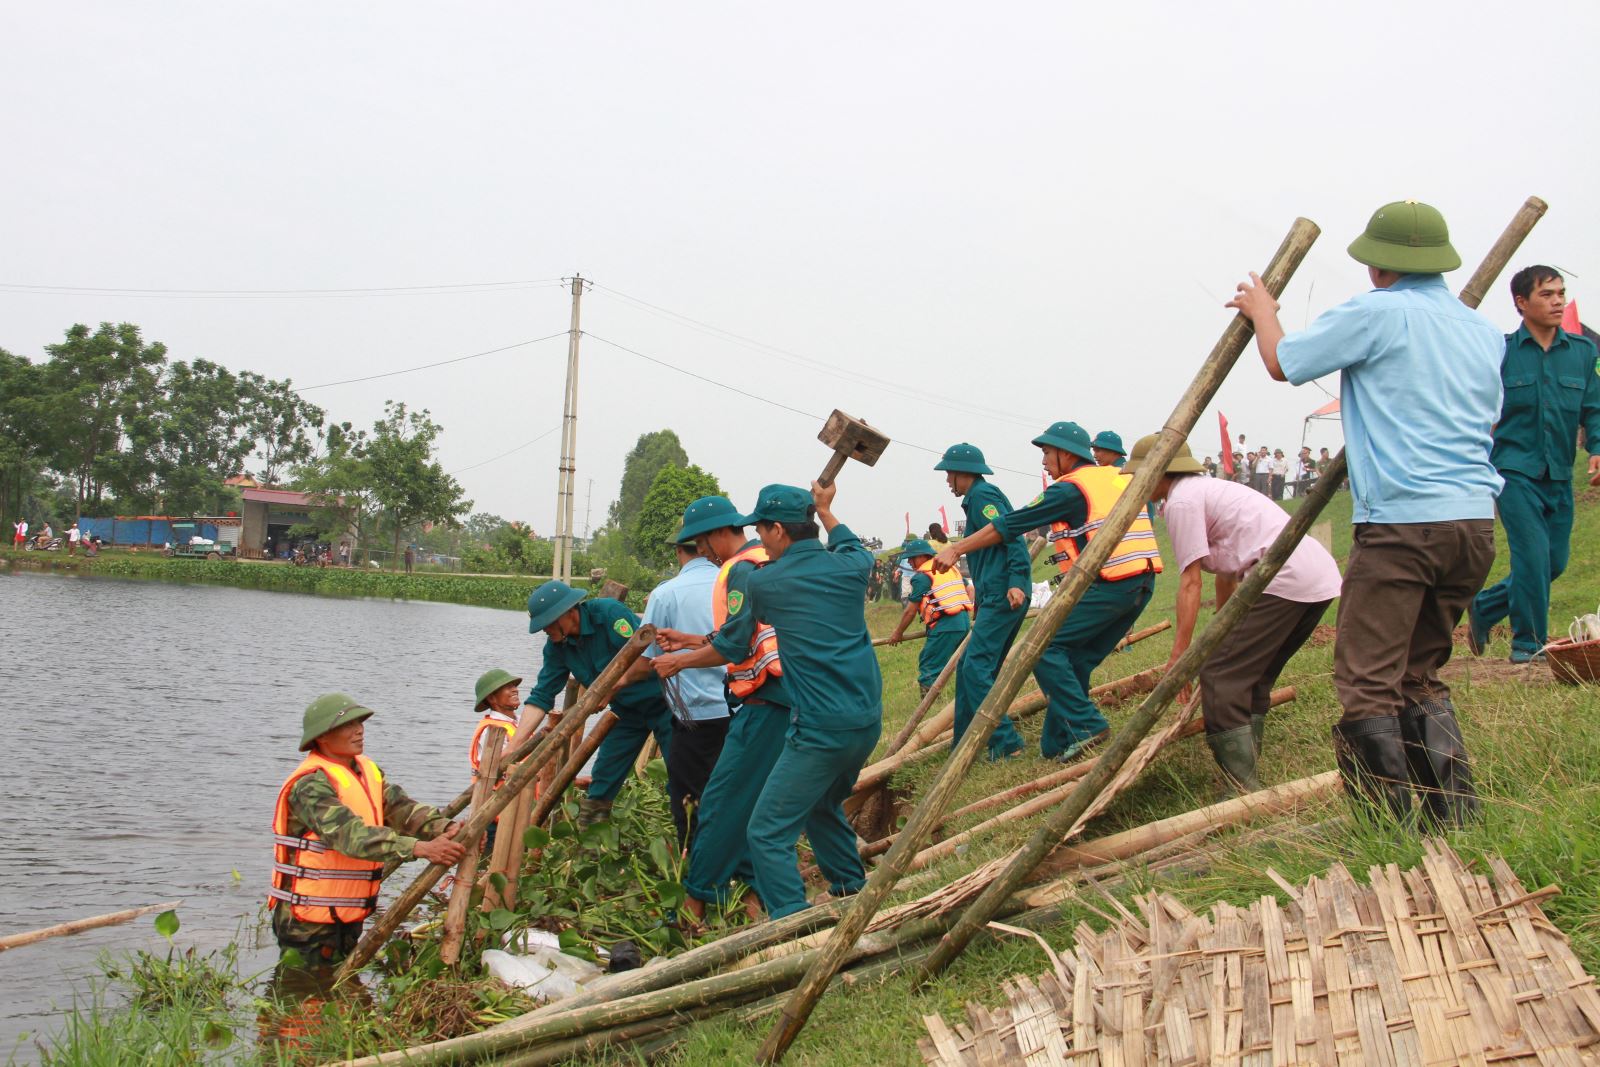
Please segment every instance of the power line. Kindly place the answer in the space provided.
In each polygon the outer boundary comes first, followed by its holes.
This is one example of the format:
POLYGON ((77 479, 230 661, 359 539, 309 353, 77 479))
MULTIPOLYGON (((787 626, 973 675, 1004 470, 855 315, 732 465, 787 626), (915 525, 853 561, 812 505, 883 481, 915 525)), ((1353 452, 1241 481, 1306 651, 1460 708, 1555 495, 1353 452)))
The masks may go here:
MULTIPOLYGON (((662 367, 745 397, 813 420, 822 421, 825 417, 819 414, 803 410, 765 396, 745 390, 723 381, 708 377, 584 330, 584 336, 662 367)), ((891 439, 897 444, 933 455, 943 456, 944 450, 923 445, 896 436, 891 439)), ((1030 478, 1034 472, 1025 472, 994 464, 997 469, 1030 478)))
POLYGON ((314 390, 380 379, 462 362, 568 336, 569 331, 562 331, 558 333, 535 339, 516 342, 505 346, 418 366, 360 377, 298 388, 296 391, 301 393, 314 390))
POLYGON ((526 448, 544 439, 561 428, 559 424, 530 440, 488 459, 448 472, 452 476, 498 461, 526 448))
POLYGON ((514 291, 561 285, 561 278, 520 280, 409 286, 341 288, 254 289, 150 289, 142 288, 69 286, 38 283, 0 282, 0 291, 22 295, 100 296, 169 299, 273 299, 340 298, 404 295, 453 295, 514 291))
POLYGON ((885 379, 843 367, 732 332, 630 295, 596 282, 595 287, 646 311, 720 339, 793 362, 813 370, 819 370, 841 379, 867 384, 918 402, 932 404, 969 415, 980 414, 996 420, 1035 429, 1041 420, 1028 419, 1007 410, 983 407, 970 402, 911 387, 899 380, 885 379))

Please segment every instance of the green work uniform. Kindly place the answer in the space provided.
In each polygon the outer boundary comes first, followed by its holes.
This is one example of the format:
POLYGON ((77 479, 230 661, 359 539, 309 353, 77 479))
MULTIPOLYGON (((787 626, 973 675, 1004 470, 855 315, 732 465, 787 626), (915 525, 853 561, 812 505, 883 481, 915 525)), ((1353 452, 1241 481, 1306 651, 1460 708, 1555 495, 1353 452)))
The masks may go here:
POLYGON ((742 608, 775 628, 792 705, 792 720, 784 748, 757 800, 746 830, 758 893, 770 917, 779 918, 808 906, 794 850, 803 829, 835 893, 857 892, 866 882, 853 831, 841 808, 878 739, 882 727, 881 674, 864 618, 864 595, 873 557, 842 523, 832 530, 826 547, 814 538, 792 543, 781 557, 752 574, 742 608))
MULTIPOLYGON (((1041 736, 1041 753, 1048 759, 1109 728, 1109 724, 1089 696, 1091 674, 1132 627, 1154 592, 1154 570, 1116 581, 1095 579, 1059 629, 1033 671, 1036 679, 1049 700, 1041 736)), ((1088 502, 1075 484, 1054 481, 1027 506, 993 522, 1003 537, 1019 537, 1023 531, 1061 521, 1074 529, 1087 524, 1088 502)), ((1075 538, 1080 552, 1088 545, 1088 536, 1075 538)))
POLYGON ((1591 339, 1557 330, 1548 352, 1523 328, 1507 336, 1502 371, 1504 394, 1500 418, 1495 426, 1491 457, 1505 483, 1496 505, 1510 552, 1510 573, 1498 583, 1481 591, 1473 602, 1473 616, 1484 631, 1509 615, 1513 629, 1512 651, 1530 654, 1542 649, 1548 638, 1550 585, 1567 567, 1573 518, 1572 465, 1575 457, 1577 429, 1583 427, 1589 455, 1600 453, 1600 380, 1596 374, 1597 347, 1591 339))
MULTIPOLYGON (((411 859, 418 839, 432 839, 446 828, 450 820, 437 809, 413 800, 390 778, 383 776, 384 825, 370 826, 340 801, 330 780, 321 772, 301 776, 289 790, 287 835, 300 838, 313 831, 330 849, 353 859, 384 862, 396 859, 411 859)), ((281 949, 296 949, 309 967, 323 966, 341 960, 358 942, 363 922, 314 923, 293 919, 290 903, 278 901, 273 910, 272 927, 281 949)))
MULTIPOLYGON (((971 613, 966 610, 951 614, 941 614, 927 629, 927 634, 918 658, 918 683, 925 690, 933 684, 969 631, 971 613)), ((916 571, 911 578, 908 602, 920 605, 922 600, 931 592, 933 583, 930 575, 916 571)))
MULTIPOLYGON (((754 876, 746 838, 746 828, 760 792, 784 748, 791 717, 789 697, 782 676, 774 676, 741 703, 729 693, 729 704, 733 714, 724 743, 702 797, 684 885, 689 894, 698 900, 726 904, 731 880, 752 884, 754 876)), ((741 662, 748 654, 758 618, 750 611, 732 612, 712 638, 712 645, 731 663, 741 662)), ((759 567, 752 560, 741 560, 730 569, 726 588, 731 601, 742 602, 748 595, 749 580, 759 567)), ((757 546, 760 542, 752 540, 743 549, 757 546)))
MULTIPOLYGON (((587 687, 591 685, 641 624, 639 618, 622 603, 612 598, 594 598, 577 604, 580 626, 578 634, 563 641, 546 640, 540 673, 524 703, 549 710, 571 676, 587 687)), ((657 678, 653 675, 614 691, 609 705, 619 718, 599 746, 587 795, 592 800, 610 801, 615 798, 649 736, 654 733, 664 758, 668 753, 671 739, 671 714, 657 678)))
MULTIPOLYGON (((1028 598, 1032 588, 1029 554, 1019 539, 969 553, 966 557, 974 588, 976 607, 966 651, 957 668, 953 746, 958 743, 990 689, 1026 617, 1028 598), (1025 594, 1022 607, 1012 608, 1006 593, 1013 587, 1025 594)), ((999 488, 978 476, 962 499, 968 537, 1013 511, 1009 500, 999 488)), ((1002 758, 1023 751, 1024 741, 1008 714, 1003 714, 987 743, 990 758, 1002 758)))

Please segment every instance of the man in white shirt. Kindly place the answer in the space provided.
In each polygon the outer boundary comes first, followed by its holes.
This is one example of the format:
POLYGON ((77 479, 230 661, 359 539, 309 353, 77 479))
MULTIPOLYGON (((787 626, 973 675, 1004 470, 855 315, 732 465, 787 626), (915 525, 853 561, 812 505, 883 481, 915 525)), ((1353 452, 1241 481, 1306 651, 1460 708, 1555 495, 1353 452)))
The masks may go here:
MULTIPOLYGON (((1289 659, 1302 647, 1340 591, 1341 577, 1337 564, 1322 545, 1310 538, 1303 540, 1253 606, 1203 665, 1198 678, 1208 742, 1223 773, 1242 790, 1261 789, 1257 766, 1272 687, 1289 659)), ((1289 521, 1286 511, 1238 483, 1207 478, 1184 444, 1152 492, 1152 500, 1165 500, 1163 513, 1180 577, 1175 638, 1168 669, 1191 644, 1202 593, 1202 571, 1214 574, 1218 610, 1226 602, 1245 573, 1253 567, 1289 521)), ((1158 438, 1152 434, 1137 442, 1123 471, 1136 473, 1158 438)))
POLYGON ((1275 500, 1283 500, 1289 465, 1281 449, 1274 451, 1270 469, 1270 495, 1275 500))
POLYGON ((1253 467, 1253 473, 1252 488, 1263 495, 1270 495, 1272 471, 1272 458, 1269 450, 1263 447, 1257 452, 1253 467))
POLYGON ((66 536, 68 543, 68 555, 74 555, 81 537, 81 532, 76 521, 74 521, 66 532, 66 536))

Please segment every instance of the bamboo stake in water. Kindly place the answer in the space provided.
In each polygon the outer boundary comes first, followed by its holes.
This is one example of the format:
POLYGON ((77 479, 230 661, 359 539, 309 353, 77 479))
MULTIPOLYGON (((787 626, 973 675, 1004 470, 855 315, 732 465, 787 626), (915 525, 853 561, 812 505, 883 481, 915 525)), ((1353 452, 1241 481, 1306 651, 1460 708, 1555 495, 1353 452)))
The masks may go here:
POLYGON ((75 934, 85 931, 125 923, 149 913, 176 909, 182 901, 170 901, 66 922, 27 932, 0 937, 0 952, 36 943, 47 939, 75 934))
MULTIPOLYGON (((608 701, 621 676, 654 639, 656 632, 653 626, 643 624, 616 654, 582 698, 574 712, 564 714, 562 721, 534 745, 529 758, 516 766, 504 783, 467 821, 460 835, 464 841, 481 835, 492 820, 514 800, 548 763, 563 753, 567 739, 595 709, 608 701)), ((431 862, 398 899, 385 910, 336 972, 335 979, 342 982, 365 966, 448 869, 446 865, 431 862)))
MULTIPOLYGON (((1173 411, 1143 467, 1133 476, 1099 530, 1059 585, 1030 632, 1015 645, 967 732, 901 833, 901 837, 885 856, 781 1013, 757 1057, 765 1064, 778 1061, 804 1026, 819 997, 913 857, 924 846, 971 765, 985 747, 1003 709, 1009 706, 1069 613, 1081 599, 1129 526, 1147 505, 1153 487, 1254 333, 1248 318, 1236 314, 1173 411)), ((1262 274, 1264 286, 1275 296, 1280 294, 1319 232, 1313 222, 1298 219, 1262 274)))
MULTIPOLYGON (((1136 713, 1118 731, 1091 772, 1061 806, 1051 813, 1006 868, 968 908, 923 966, 924 981, 942 971, 981 930, 1012 889, 1022 884, 1094 801, 1183 686, 1191 681, 1205 660, 1249 610, 1308 531, 1346 477, 1346 461, 1342 449, 1269 548, 1200 635, 1181 656, 1136 713)), ((1463 302, 1473 308, 1544 212, 1545 202, 1529 197, 1461 293, 1463 302)), ((1153 456, 1135 477, 1164 471, 1169 458, 1153 456)))
MULTIPOLYGON (((458 961, 472 891, 475 886, 482 842, 481 838, 467 842, 452 887, 440 943, 440 957, 446 965, 453 965, 458 961)), ((474 788, 473 809, 480 807, 494 787, 498 777, 500 756, 506 737, 506 730, 495 728, 489 730, 484 739, 484 748, 480 758, 474 788)))

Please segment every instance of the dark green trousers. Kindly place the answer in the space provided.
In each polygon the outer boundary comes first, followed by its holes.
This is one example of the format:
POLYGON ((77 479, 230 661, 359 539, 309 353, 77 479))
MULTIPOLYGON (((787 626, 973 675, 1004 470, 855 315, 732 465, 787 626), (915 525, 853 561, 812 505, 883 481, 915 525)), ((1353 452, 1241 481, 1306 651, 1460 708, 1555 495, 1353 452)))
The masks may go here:
POLYGON ((669 753, 672 727, 671 713, 664 702, 646 709, 623 709, 613 705, 612 710, 617 713, 618 719, 601 743, 597 752, 587 796, 590 800, 611 801, 616 797, 650 735, 655 734, 663 758, 669 753))
POLYGON ((924 689, 932 685, 968 632, 967 616, 964 612, 961 616, 946 616, 940 620, 926 638, 918 659, 918 682, 924 689))
POLYGON ((1109 725, 1088 694, 1092 672, 1114 649, 1136 621, 1153 594, 1154 574, 1147 574, 1118 581, 1095 580, 1071 612, 1044 653, 1033 673, 1048 702, 1041 738, 1041 752, 1047 759, 1063 753, 1073 744, 1108 729, 1109 725))
MULTIPOLYGON (((1012 610, 1003 599, 997 604, 981 603, 971 624, 971 639, 957 668, 953 746, 958 744, 982 702, 992 687, 1000 666, 1019 632, 1027 612, 1027 606, 1012 610)), ((1009 715, 1003 715, 988 741, 989 758, 998 759, 1019 752, 1026 746, 1009 715)))
POLYGON ((1571 479, 1533 479, 1516 472, 1501 471, 1505 484, 1496 506, 1506 534, 1510 557, 1510 572, 1503 580, 1479 592, 1472 603, 1474 613, 1485 630, 1509 616, 1513 630, 1512 651, 1535 653, 1547 643, 1551 582, 1562 574, 1568 564, 1573 516, 1573 492, 1571 479))
POLYGON ((746 705, 733 716, 720 755, 702 797, 684 885, 689 895, 700 901, 726 905, 732 879, 751 884, 755 873, 750 863, 746 834, 751 813, 784 747, 791 720, 791 710, 776 704, 746 705))

